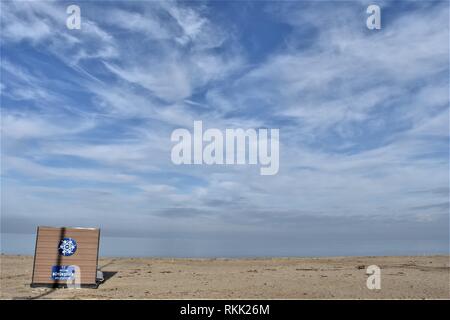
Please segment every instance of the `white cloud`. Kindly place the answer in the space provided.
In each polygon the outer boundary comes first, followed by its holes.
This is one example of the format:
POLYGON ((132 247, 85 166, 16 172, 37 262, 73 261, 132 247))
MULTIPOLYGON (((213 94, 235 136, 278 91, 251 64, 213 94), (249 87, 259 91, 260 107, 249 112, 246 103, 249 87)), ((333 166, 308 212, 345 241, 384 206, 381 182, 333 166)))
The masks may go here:
POLYGON ((268 4, 268 15, 279 6, 278 19, 291 27, 284 45, 274 49, 256 64, 250 64, 252 56, 246 49, 247 41, 232 32, 234 26, 217 24, 207 5, 188 5, 173 3, 138 3, 133 10, 85 4, 81 33, 70 33, 65 28, 65 9, 57 3, 6 4, 1 20, 8 24, 1 45, 26 42, 58 59, 73 71, 74 80, 47 74, 41 64, 34 67, 41 72, 4 60, 1 67, 8 75, 2 85, 2 95, 22 104, 11 104, 2 118, 2 128, 6 143, 3 151, 8 193, 7 211, 30 217, 32 212, 46 212, 53 217, 63 208, 112 227, 139 225, 139 230, 183 230, 187 216, 198 230, 270 230, 275 225, 284 227, 300 224, 305 216, 366 217, 371 216, 432 221, 442 213, 438 207, 411 213, 409 208, 443 202, 449 194, 426 191, 448 188, 448 160, 433 155, 448 147, 448 96, 448 49, 448 14, 438 6, 397 15, 376 34, 367 34, 354 20, 356 9, 348 5, 337 11, 303 7, 301 3, 268 4), (175 166, 170 161, 170 132, 177 127, 192 128, 193 121, 200 118, 208 128, 280 126, 280 173, 272 177, 260 177, 257 168, 249 166, 175 166), (303 28, 312 27, 318 31, 308 39, 297 39, 303 28), (311 40, 311 47, 298 46, 298 41, 311 40), (70 159, 79 166, 73 166, 60 159, 70 159), (22 195, 32 200, 23 204, 22 195), (328 21, 321 16, 337 18, 328 21), (51 187, 59 182, 63 187, 51 187), (24 19, 19 19, 24 8, 24 19))
POLYGON ((75 122, 69 123, 68 119, 64 119, 65 124, 57 123, 57 119, 46 118, 38 115, 30 115, 10 114, 6 113, 2 115, 2 133, 5 138, 13 140, 30 139, 75 134, 92 128, 93 122, 89 121, 81 122, 75 122))

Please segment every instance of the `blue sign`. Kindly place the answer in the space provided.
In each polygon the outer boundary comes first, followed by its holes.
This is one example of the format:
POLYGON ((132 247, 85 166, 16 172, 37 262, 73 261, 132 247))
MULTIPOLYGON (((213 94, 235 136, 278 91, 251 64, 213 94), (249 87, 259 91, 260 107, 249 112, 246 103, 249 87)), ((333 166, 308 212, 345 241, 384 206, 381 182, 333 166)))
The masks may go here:
POLYGON ((51 280, 74 280, 75 276, 75 267, 62 265, 63 266, 55 265, 52 268, 51 280))
POLYGON ((77 248, 77 244, 75 240, 71 238, 64 238, 60 241, 59 245, 58 250, 61 255, 66 256, 70 256, 74 254, 76 252, 77 248))

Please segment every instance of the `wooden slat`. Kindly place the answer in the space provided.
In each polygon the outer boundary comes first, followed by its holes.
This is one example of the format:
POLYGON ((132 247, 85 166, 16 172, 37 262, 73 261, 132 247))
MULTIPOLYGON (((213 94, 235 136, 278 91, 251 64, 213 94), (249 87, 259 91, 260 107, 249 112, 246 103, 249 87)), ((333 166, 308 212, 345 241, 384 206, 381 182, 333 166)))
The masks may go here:
MULTIPOLYGON (((39 248, 42 249, 56 249, 54 244, 56 240, 58 243, 60 239, 59 238, 55 238, 54 240, 48 241, 44 240, 40 241, 40 244, 39 248)), ((78 242, 77 240, 77 244, 80 246, 81 245, 86 249, 97 249, 97 244, 96 246, 94 242, 88 242, 82 241, 84 242, 78 242)), ((74 237, 73 237, 71 238, 76 238, 74 237)), ((94 240, 97 241, 97 239, 94 240)))
MULTIPOLYGON (((88 248, 88 249, 78 246, 76 251, 74 255, 70 257, 73 257, 81 255, 87 256, 85 255, 91 255, 96 256, 97 254, 97 250, 95 249, 88 248)), ((58 250, 47 248, 38 248, 40 249, 36 250, 36 254, 52 255, 53 254, 59 255, 59 254, 58 250)), ((54 241, 57 242, 59 241, 54 241)))

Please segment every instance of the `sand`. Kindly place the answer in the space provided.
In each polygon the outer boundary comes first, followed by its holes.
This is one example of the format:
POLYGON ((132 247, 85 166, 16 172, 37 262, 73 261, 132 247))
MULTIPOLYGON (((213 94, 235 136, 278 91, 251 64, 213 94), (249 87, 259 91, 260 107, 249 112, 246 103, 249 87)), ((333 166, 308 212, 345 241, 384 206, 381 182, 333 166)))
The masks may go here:
POLYGON ((107 279, 96 289, 64 289, 30 288, 33 258, 29 256, 11 256, 1 255, 0 289, 1 299, 384 299, 388 298, 401 299, 450 299, 450 289, 449 256, 381 257, 294 258, 242 259, 166 259, 144 258, 101 258, 99 264, 107 279), (381 268, 381 290, 369 290, 366 285, 367 276, 365 267, 376 264, 381 268))

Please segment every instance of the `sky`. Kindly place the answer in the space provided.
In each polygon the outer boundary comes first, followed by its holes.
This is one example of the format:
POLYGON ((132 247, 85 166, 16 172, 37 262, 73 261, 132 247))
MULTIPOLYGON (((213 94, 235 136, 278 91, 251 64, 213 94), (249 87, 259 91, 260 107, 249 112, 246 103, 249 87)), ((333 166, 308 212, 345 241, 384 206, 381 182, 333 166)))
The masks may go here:
POLYGON ((217 257, 221 256, 307 256, 432 254, 449 252, 449 3, 445 1, 189 1, 74 1, 1 1, 1 9, 1 221, 1 252, 32 254, 37 225, 99 227, 102 233, 101 248, 104 255, 217 257), (280 133, 280 165, 277 175, 261 176, 256 165, 174 165, 171 160, 171 132, 179 127, 192 130, 194 121, 200 120, 205 128, 278 128, 280 133), (381 9, 381 30, 369 30, 366 26, 368 4, 378 4, 381 9), (73 3, 81 8, 81 30, 66 28, 66 8, 73 3))

